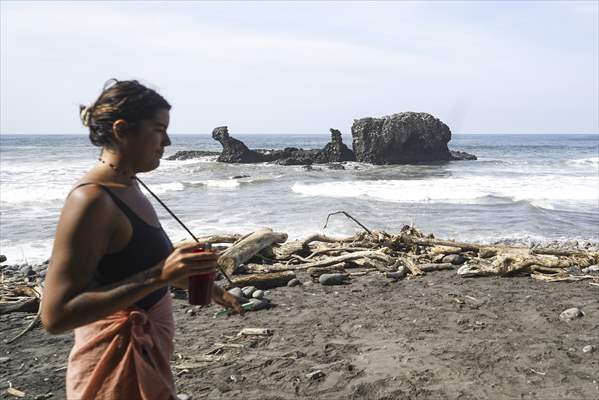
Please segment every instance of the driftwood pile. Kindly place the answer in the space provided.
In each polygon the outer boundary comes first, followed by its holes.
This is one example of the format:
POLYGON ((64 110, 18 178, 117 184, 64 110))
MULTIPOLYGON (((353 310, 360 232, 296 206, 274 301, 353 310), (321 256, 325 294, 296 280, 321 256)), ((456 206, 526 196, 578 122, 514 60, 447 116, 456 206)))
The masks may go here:
MULTIPOLYGON (((545 248, 537 248, 478 244, 435 239, 432 234, 424 235, 412 226, 404 226, 398 234, 391 234, 378 230, 370 230, 345 212, 341 211, 330 215, 342 213, 359 225, 364 230, 350 237, 337 237, 321 234, 313 234, 302 240, 287 241, 289 235, 266 228, 244 235, 237 234, 205 236, 198 238, 201 242, 213 244, 216 249, 222 251, 218 261, 222 273, 227 279, 226 288, 251 286, 263 290, 286 285, 296 278, 296 272, 305 272, 316 282, 323 284, 346 284, 352 277, 370 274, 382 274, 395 280, 420 276, 434 271, 455 269, 458 275, 462 277, 530 275, 534 279, 551 282, 588 280, 590 285, 599 286, 599 252, 545 248)), ((13 278, 5 279, 3 275, 0 284, 0 315, 17 311, 38 313, 25 330, 15 337, 4 341, 9 343, 17 339, 31 329, 39 319, 39 306, 41 302, 41 282, 24 281, 13 278)))
POLYGON ((535 279, 548 282, 590 280, 592 285, 599 285, 599 276, 596 272, 599 261, 599 253, 590 251, 475 244, 435 239, 432 233, 426 236, 411 226, 404 226, 398 234, 390 234, 386 232, 367 228, 345 212, 338 212, 346 215, 362 227, 363 231, 349 237, 334 237, 317 233, 301 240, 287 242, 287 235, 264 228, 244 236, 236 235, 202 238, 211 243, 231 243, 218 260, 226 275, 232 277, 229 286, 254 286, 264 289, 285 285, 299 271, 306 271, 316 282, 322 274, 344 274, 348 277, 373 273, 382 273, 393 279, 418 276, 438 270, 455 269, 460 277, 529 275, 535 279))

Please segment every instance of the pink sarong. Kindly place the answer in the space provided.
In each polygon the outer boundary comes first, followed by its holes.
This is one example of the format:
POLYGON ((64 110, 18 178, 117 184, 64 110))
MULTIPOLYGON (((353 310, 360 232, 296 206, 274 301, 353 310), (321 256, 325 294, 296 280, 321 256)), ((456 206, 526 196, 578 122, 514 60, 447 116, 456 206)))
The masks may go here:
POLYGON ((66 394, 68 400, 83 399, 99 399, 156 400, 177 399, 174 382, 170 366, 170 361, 173 351, 174 325, 171 296, 167 293, 147 312, 139 308, 130 308, 115 313, 103 319, 75 329, 75 342, 69 357, 66 378, 66 394))

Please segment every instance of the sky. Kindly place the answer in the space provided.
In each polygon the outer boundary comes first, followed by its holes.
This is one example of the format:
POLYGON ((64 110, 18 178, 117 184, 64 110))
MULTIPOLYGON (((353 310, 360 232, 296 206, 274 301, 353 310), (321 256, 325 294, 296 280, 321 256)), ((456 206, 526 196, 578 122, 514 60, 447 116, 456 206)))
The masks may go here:
POLYGON ((599 133, 599 51, 599 1, 560 1, 302 2, 213 2, 1 1, 0 6, 0 134, 86 134, 78 116, 78 105, 93 103, 107 79, 137 79, 158 91, 172 104, 170 134, 210 133, 215 126, 228 125, 231 134, 270 133, 327 133, 330 127, 349 133, 354 119, 381 116, 406 111, 428 112, 445 122, 454 133, 599 133))

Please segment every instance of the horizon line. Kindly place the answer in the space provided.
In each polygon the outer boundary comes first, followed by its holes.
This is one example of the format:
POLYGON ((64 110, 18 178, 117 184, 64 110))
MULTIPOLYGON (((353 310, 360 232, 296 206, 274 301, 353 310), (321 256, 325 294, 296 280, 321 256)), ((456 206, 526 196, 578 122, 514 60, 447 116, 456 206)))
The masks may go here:
MULTIPOLYGON (((472 132, 468 132, 450 133, 453 135, 599 135, 599 131, 595 132, 517 132, 480 132, 476 133, 472 132)), ((56 136, 60 135, 67 136, 88 136, 88 133, 4 133, 0 132, 0 136, 56 136)), ((248 132, 244 133, 235 133, 232 137, 239 135, 266 135, 270 136, 295 135, 325 135, 329 136, 331 132, 323 133, 295 133, 291 132, 275 133, 265 132, 267 133, 248 132)), ((211 133, 169 133, 169 136, 211 136, 211 133)), ((351 133, 342 133, 342 135, 351 136, 351 133)))

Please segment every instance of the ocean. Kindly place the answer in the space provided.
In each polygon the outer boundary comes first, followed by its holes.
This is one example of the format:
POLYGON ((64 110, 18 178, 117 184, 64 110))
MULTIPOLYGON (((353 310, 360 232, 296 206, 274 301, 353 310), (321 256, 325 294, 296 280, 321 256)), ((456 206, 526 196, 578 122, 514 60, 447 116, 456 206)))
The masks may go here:
MULTIPOLYGON (((528 135, 454 134, 448 147, 478 155, 478 161, 457 161, 417 165, 378 166, 347 162, 344 170, 331 170, 322 164, 309 171, 300 166, 282 166, 265 164, 241 165, 219 163, 212 157, 181 161, 163 160, 157 170, 138 176, 198 235, 221 233, 244 233, 263 227, 285 232, 293 239, 319 232, 334 235, 349 235, 361 229, 342 215, 333 216, 325 230, 323 226, 328 213, 344 210, 370 228, 396 232, 406 223, 441 238, 480 242, 515 241, 528 244, 558 240, 599 241, 599 135, 528 135)), ((6 255, 11 263, 43 261, 50 256, 55 228, 64 199, 75 181, 96 162, 99 152, 84 135, 0 135, 0 254, 6 255)), ((315 135, 280 134, 276 135, 234 135, 252 148, 300 147, 306 149, 323 147, 330 139, 329 134, 315 135)), ((221 146, 208 135, 171 135, 172 145, 166 149, 165 158, 179 150, 220 150, 221 146)), ((166 231, 174 242, 186 238, 186 232, 151 198, 166 231)), ((351 149, 351 137, 344 136, 343 140, 351 149)))

